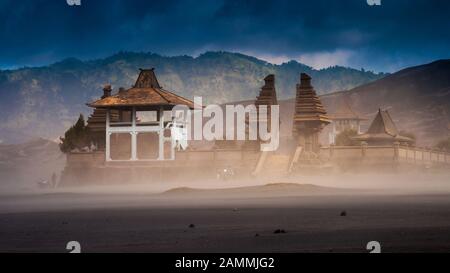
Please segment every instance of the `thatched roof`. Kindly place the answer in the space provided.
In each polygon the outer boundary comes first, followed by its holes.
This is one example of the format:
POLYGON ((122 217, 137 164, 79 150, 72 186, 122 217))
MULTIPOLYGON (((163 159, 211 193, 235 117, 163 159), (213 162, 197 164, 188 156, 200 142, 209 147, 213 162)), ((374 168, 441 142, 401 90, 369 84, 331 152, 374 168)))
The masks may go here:
POLYGON ((135 106, 166 106, 185 105, 192 109, 195 105, 192 101, 175 94, 162 88, 159 84, 153 69, 142 69, 134 86, 127 90, 120 90, 117 94, 100 99, 92 103, 89 103, 88 106, 98 108, 124 107, 135 106))
POLYGON ((402 136, 399 133, 396 126, 387 110, 385 111, 379 109, 378 113, 372 122, 368 130, 365 134, 360 135, 353 138, 354 140, 365 141, 373 141, 390 140, 402 142, 413 142, 414 140, 408 137, 402 136))

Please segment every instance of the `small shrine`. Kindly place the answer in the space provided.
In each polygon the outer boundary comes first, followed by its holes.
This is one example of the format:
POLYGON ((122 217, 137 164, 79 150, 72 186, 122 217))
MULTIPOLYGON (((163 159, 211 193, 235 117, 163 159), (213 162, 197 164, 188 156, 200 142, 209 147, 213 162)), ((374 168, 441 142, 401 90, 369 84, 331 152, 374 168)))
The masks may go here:
POLYGON ((397 128, 388 111, 379 110, 366 133, 353 137, 354 140, 364 142, 371 146, 382 145, 392 145, 397 142, 400 143, 410 144, 414 142, 414 140, 408 137, 400 135, 397 128))

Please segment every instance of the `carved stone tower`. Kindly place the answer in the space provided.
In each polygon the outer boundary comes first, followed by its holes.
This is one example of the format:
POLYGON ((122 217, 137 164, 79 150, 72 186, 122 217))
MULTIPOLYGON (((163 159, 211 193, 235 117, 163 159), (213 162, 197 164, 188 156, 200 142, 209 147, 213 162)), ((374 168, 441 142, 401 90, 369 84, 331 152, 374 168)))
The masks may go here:
POLYGON ((300 78, 300 84, 297 84, 294 118, 293 123, 293 136, 298 140, 298 146, 302 146, 302 151, 300 157, 302 160, 317 159, 317 154, 319 150, 319 134, 323 127, 331 122, 324 108, 311 83, 311 77, 303 72, 300 78))

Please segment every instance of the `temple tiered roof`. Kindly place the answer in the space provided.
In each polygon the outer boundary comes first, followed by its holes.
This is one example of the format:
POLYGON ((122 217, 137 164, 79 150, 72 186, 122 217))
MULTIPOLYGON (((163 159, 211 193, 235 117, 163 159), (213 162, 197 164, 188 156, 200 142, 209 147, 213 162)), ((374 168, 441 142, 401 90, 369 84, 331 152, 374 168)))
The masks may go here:
MULTIPOLYGON (((254 103, 258 114, 257 116, 246 116, 245 121, 247 125, 246 128, 246 133, 248 136, 249 130, 249 126, 250 122, 258 124, 259 108, 260 105, 264 105, 269 106, 278 104, 275 86, 275 76, 272 74, 270 74, 264 78, 265 83, 261 88, 260 92, 256 99, 254 103)), ((216 146, 220 148, 231 148, 235 145, 235 141, 220 140, 216 140, 216 146)), ((271 107, 267 107, 267 117, 259 117, 259 121, 267 123, 267 128, 270 129, 271 117, 271 107)), ((257 147, 253 145, 255 145, 260 142, 246 141, 246 147, 257 147)))
POLYGON ((295 105, 294 122, 294 132, 300 127, 320 127, 323 125, 329 124, 331 121, 327 113, 315 91, 311 84, 311 77, 303 72, 300 79, 300 84, 297 84, 297 88, 295 105))
POLYGON ((275 77, 272 73, 264 78, 265 83, 256 99, 255 104, 256 106, 263 105, 274 105, 278 104, 277 99, 277 97, 275 87, 275 77))
POLYGON ((395 124, 392 119, 388 111, 384 111, 380 109, 372 122, 368 130, 365 134, 360 135, 353 138, 355 140, 371 142, 382 142, 386 141, 393 142, 397 141, 400 142, 409 142, 407 143, 413 142, 413 139, 400 135, 395 124))
POLYGON ((136 106, 166 106, 185 105, 191 108, 194 108, 194 103, 187 99, 163 89, 159 84, 153 69, 140 69, 140 73, 134 86, 127 90, 121 90, 115 95, 104 97, 92 103, 88 104, 89 106, 97 108, 123 107, 136 106))
MULTIPOLYGON (((275 86, 275 76, 272 74, 270 74, 264 78, 265 84, 261 88, 261 90, 254 103, 257 108, 258 117, 259 115, 259 106, 262 105, 270 106, 271 105, 276 105, 278 104, 275 86)), ((258 118, 262 121, 266 121, 270 123, 271 111, 270 113, 271 109, 269 106, 267 109, 267 117, 260 117, 258 118)), ((258 120, 253 120, 251 121, 255 122, 258 120)))

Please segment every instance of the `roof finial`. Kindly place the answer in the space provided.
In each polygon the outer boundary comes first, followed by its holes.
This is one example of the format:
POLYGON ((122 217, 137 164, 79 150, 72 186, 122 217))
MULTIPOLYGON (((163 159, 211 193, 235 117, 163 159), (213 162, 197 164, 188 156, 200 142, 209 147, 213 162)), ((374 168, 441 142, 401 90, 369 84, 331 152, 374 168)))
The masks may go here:
POLYGON ((306 88, 312 87, 311 86, 311 78, 308 74, 304 73, 301 73, 300 78, 300 86, 306 88))
POLYGON ((161 89, 161 87, 158 82, 158 81, 154 72, 154 68, 149 69, 145 69, 139 68, 140 72, 137 80, 134 86, 136 88, 156 88, 161 89))

